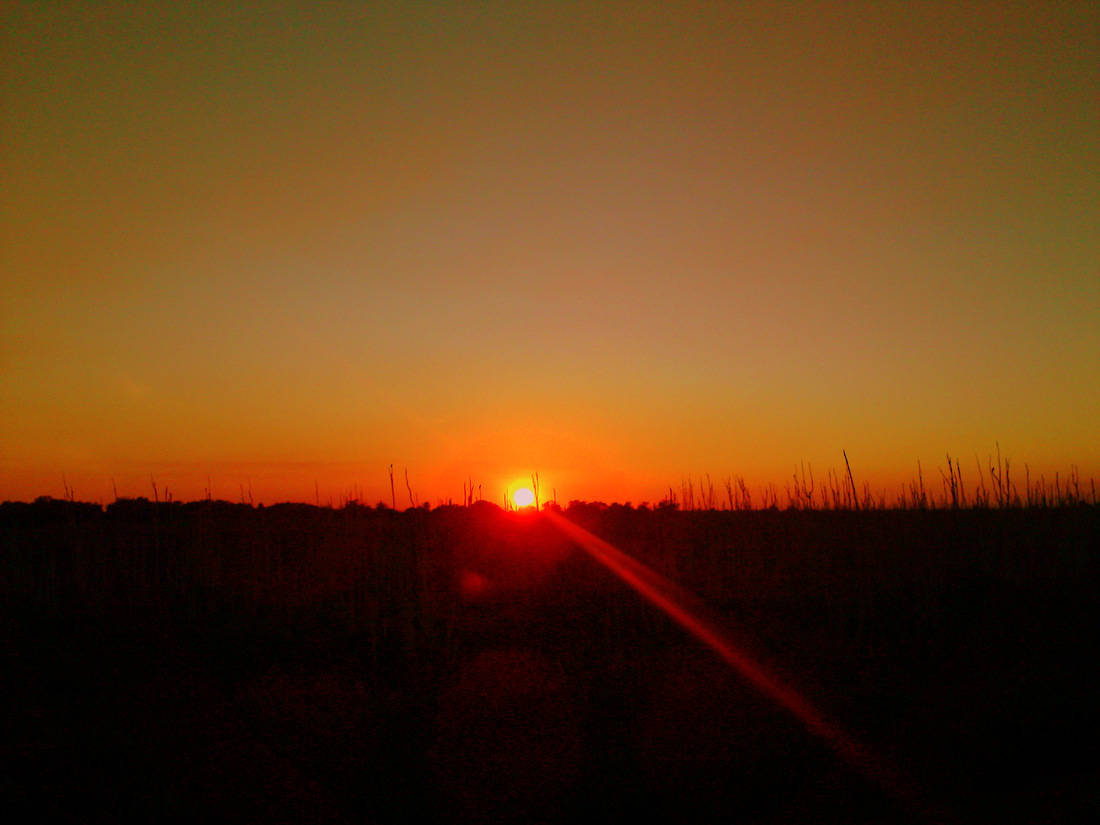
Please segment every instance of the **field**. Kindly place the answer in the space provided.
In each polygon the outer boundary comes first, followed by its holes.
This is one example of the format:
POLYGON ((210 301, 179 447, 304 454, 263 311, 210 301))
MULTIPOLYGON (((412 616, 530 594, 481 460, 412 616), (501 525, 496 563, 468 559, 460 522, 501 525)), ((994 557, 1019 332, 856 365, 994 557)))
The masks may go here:
POLYGON ((0 561, 5 807, 35 811, 40 821, 190 820, 216 812, 238 822, 565 822, 584 816, 619 821, 647 815, 678 822, 1085 822, 1100 813, 1100 705, 1096 702, 1100 627, 1100 509, 1093 503, 984 501, 997 506, 815 509, 729 510, 572 504, 562 514, 694 593, 747 652, 867 747, 875 762, 904 779, 905 794, 882 788, 563 536, 542 512, 505 512, 490 504, 401 511, 349 503, 341 508, 121 500, 105 508, 52 499, 0 505, 0 561))

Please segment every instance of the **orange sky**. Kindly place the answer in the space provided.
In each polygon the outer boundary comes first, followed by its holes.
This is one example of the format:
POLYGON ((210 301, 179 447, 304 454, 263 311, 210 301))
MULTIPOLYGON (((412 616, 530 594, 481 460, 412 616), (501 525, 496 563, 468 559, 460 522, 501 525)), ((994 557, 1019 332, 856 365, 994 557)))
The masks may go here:
POLYGON ((560 499, 656 500, 688 474, 782 483, 800 462, 842 468, 846 449, 859 482, 893 486, 956 455, 973 474, 998 443, 1019 471, 1100 473, 1100 8, 1094 3, 641 4, 493 3, 173 4, 6 3, 3 11, 0 194, 0 500, 63 494, 63 477, 84 500, 151 494, 150 476, 182 499, 212 493, 235 500, 250 483, 256 500, 389 500, 388 465, 398 468, 398 504, 405 504, 404 467, 420 500, 460 499, 468 476, 493 500, 535 469, 560 499))

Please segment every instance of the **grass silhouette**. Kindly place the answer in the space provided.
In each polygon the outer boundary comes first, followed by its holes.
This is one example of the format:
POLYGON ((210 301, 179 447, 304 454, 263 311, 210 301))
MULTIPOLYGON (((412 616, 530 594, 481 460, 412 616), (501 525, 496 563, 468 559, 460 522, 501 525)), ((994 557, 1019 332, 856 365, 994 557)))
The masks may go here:
MULTIPOLYGON (((5 793, 55 819, 132 814, 184 819, 218 810, 243 818, 394 821, 415 815, 430 821, 563 821, 583 815, 662 815, 676 820, 906 822, 921 818, 846 768, 670 620, 585 557, 539 513, 511 513, 474 497, 471 479, 462 506, 394 508, 167 500, 119 499, 105 508, 66 498, 0 504, 0 627, 4 627, 10 768, 5 793)), ((1020 478, 998 453, 970 474, 949 456, 936 491, 919 475, 892 498, 856 489, 853 475, 799 466, 787 486, 750 492, 743 479, 684 478, 679 492, 652 506, 542 503, 695 595, 757 661, 894 762, 961 821, 1063 819, 1087 814, 1100 765, 1094 745, 1100 722, 1092 693, 1097 674, 1100 507, 1079 474, 1020 478)))

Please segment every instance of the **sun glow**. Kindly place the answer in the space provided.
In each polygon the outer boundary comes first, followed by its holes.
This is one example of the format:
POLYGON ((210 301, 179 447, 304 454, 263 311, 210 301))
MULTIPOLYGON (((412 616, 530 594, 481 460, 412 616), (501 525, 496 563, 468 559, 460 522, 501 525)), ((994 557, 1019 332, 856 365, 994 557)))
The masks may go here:
POLYGON ((513 502, 517 508, 525 508, 533 505, 534 501, 534 494, 529 488, 521 487, 512 493, 512 498, 513 502))

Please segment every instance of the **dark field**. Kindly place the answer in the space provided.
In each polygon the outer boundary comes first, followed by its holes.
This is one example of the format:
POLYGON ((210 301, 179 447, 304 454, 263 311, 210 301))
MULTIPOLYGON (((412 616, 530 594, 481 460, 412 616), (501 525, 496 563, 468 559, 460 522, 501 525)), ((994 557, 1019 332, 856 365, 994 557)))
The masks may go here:
POLYGON ((898 799, 862 776, 693 639, 560 535, 543 515, 506 513, 488 504, 397 512, 373 508, 119 502, 107 509, 53 500, 0 506, 0 617, 3 699, 2 805, 42 821, 191 820, 212 815, 257 822, 430 822, 624 820, 645 816, 673 822, 1094 822, 1100 812, 1100 665, 1100 509, 1095 506, 941 510, 693 512, 574 505, 564 515, 700 595, 748 650, 908 779, 916 793, 898 799))

